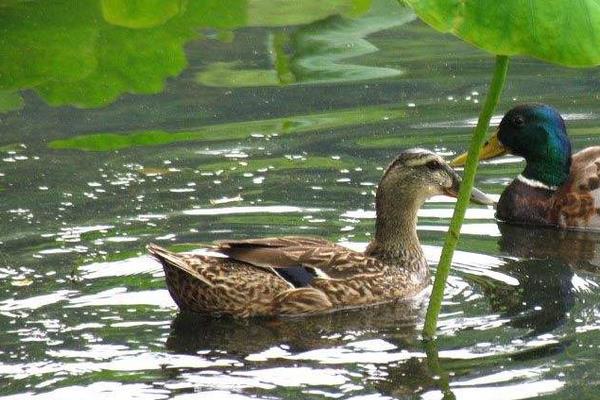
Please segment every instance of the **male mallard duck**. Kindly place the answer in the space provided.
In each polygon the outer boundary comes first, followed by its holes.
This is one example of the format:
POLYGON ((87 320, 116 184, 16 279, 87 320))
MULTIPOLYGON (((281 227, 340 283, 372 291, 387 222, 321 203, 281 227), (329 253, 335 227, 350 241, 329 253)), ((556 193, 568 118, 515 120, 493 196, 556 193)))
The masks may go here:
MULTIPOLYGON (((417 212, 426 199, 434 195, 444 194, 456 197, 460 179, 441 157, 427 150, 413 149, 402 152, 387 168, 379 184, 376 195, 376 229, 374 238, 364 253, 354 251, 320 238, 294 236, 217 242, 214 248, 222 257, 173 253, 153 244, 148 245, 148 251, 163 264, 168 290, 180 309, 212 314, 228 314, 240 317, 314 314, 414 297, 429 285, 429 270, 416 233, 417 212)), ((482 192, 474 190, 472 201, 482 204, 493 203, 482 192)))
MULTIPOLYGON (((575 228, 596 229, 600 228, 600 152, 600 146, 589 147, 571 156, 571 147, 564 122, 557 110, 545 104, 525 104, 514 107, 503 118, 496 133, 486 142, 480 153, 480 160, 490 159, 509 153, 524 157, 526 162, 525 169, 503 192, 498 203, 496 216, 501 220, 512 223, 547 225, 563 228, 575 228)), ((463 165, 466 159, 466 153, 452 160, 451 165, 456 166, 463 165)))

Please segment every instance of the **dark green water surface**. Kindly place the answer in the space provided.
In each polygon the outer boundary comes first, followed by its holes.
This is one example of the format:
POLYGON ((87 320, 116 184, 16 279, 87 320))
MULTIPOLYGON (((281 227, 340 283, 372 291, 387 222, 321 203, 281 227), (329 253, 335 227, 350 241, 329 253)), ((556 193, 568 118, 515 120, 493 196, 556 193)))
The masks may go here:
MULTIPOLYGON (((165 289, 161 267, 145 254, 144 246, 152 241, 178 251, 191 250, 217 239, 296 234, 320 235, 359 249, 369 241, 374 222, 373 191, 384 167, 401 149, 420 146, 449 157, 466 148, 491 73, 493 57, 427 27, 393 0, 155 0, 144 2, 119 0, 26 2, 10 0, 0 4, 0 397, 10 399, 252 399, 526 399, 540 396, 553 399, 595 399, 600 394, 600 236, 497 225, 492 208, 471 207, 446 293, 437 342, 426 344, 420 339, 423 309, 389 306, 294 320, 232 320, 180 315, 165 289)), ((600 142, 600 69, 566 69, 523 58, 514 58, 497 116, 519 102, 540 101, 554 105, 565 116, 576 150, 600 142)), ((441 196, 428 202, 419 214, 419 234, 431 265, 435 267, 454 202, 441 196)), ((523 166, 521 159, 509 157, 481 165, 477 186, 497 196, 523 166)))

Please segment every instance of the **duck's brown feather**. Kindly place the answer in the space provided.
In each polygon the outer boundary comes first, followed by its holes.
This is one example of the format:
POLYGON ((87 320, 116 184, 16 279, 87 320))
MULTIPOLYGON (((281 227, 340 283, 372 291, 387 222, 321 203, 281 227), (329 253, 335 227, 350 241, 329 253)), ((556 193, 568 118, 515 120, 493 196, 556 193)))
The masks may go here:
POLYGON ((220 249, 236 247, 267 247, 271 248, 278 247, 312 246, 331 246, 343 249, 343 247, 321 238, 309 236, 284 236, 280 237, 276 237, 258 238, 238 240, 223 240, 214 242, 216 247, 220 249))
POLYGON ((214 249, 228 258, 194 254, 176 254, 155 245, 149 245, 148 249, 163 265, 170 294, 181 309, 213 314, 220 313, 243 317, 258 315, 294 315, 324 312, 370 304, 381 303, 415 295, 427 286, 428 281, 416 276, 412 278, 395 266, 387 265, 377 259, 324 240, 314 238, 283 237, 251 240, 218 242, 214 249), (289 268, 305 269, 311 276, 303 287, 294 287, 295 282, 288 277, 289 268))
POLYGON ((376 259, 322 239, 310 237, 287 236, 286 237, 217 242, 215 250, 233 259, 257 266, 276 268, 304 266, 303 267, 315 268, 317 276, 321 278, 344 279, 355 276, 380 272, 380 262, 376 259))
POLYGON ((600 229, 600 218, 599 214, 600 208, 600 146, 593 146, 585 149, 573 155, 569 178, 567 182, 558 189, 555 195, 551 214, 553 221, 559 226, 565 228, 577 228, 600 229))
POLYGON ((226 314, 243 317, 258 315, 270 315, 276 312, 274 299, 282 293, 294 288, 277 274, 265 268, 257 267, 226 258, 195 254, 184 254, 174 253, 152 244, 148 246, 148 251, 161 262, 165 273, 166 285, 171 295, 180 309, 212 314, 226 314))

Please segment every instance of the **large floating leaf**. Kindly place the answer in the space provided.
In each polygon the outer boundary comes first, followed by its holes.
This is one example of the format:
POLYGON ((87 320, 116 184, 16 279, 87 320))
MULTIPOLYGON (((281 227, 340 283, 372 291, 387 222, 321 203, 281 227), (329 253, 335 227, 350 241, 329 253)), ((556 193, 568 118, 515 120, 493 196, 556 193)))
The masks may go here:
POLYGON ((596 0, 459 0, 405 0, 425 22, 442 32, 449 32, 474 45, 495 54, 504 55, 529 55, 543 60, 568 66, 591 66, 600 64, 600 1, 596 0))

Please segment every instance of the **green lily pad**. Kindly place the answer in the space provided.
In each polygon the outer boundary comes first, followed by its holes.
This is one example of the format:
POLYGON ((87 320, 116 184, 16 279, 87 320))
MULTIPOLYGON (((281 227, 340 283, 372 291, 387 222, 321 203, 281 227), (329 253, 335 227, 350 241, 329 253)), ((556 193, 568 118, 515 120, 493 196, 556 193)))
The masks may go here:
MULTIPOLYGON (((162 92, 167 78, 178 76, 187 66, 186 44, 195 39, 204 39, 200 32, 217 30, 219 40, 232 41, 236 28, 253 26, 274 27, 312 23, 334 15, 357 17, 366 13, 371 6, 372 0, 335 0, 328 2, 317 0, 294 2, 287 0, 92 0, 36 1, 4 0, 0 6, 0 93, 0 113, 18 109, 22 104, 17 96, 20 90, 31 89, 52 106, 70 105, 82 108, 103 107, 113 102, 125 93, 140 94, 152 94, 162 92)), ((243 70, 240 77, 231 76, 238 71, 218 66, 208 71, 207 81, 235 79, 231 86, 256 79, 269 85, 274 77, 271 71, 243 70)), ((274 32, 274 49, 281 49, 276 54, 276 84, 293 83, 287 42, 278 39, 287 37, 288 33, 274 32)))
POLYGON ((550 62, 570 66, 582 67, 600 65, 600 3, 596 0, 528 0, 465 0, 459 1, 437 0, 405 0, 424 21, 439 31, 452 33, 465 41, 494 54, 503 55, 528 55, 550 62))
POLYGON ((94 54, 94 47, 98 28, 86 22, 93 18, 93 9, 82 2, 72 2, 68 4, 58 3, 52 8, 45 3, 17 2, 0 8, 0 81, 0 90, 9 91, 30 88, 51 80, 55 81, 72 82, 90 74, 98 64, 94 54), (52 27, 69 27, 68 29, 52 28, 52 27))

